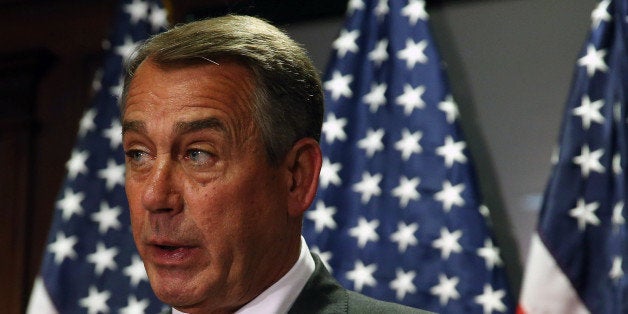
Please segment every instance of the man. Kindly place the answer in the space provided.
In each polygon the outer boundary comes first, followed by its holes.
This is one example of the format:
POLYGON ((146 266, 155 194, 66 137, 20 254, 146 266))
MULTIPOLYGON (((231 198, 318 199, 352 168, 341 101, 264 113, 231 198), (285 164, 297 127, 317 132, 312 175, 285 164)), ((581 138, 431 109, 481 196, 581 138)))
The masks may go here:
POLYGON ((228 16, 179 26, 146 42, 129 62, 123 97, 123 142, 127 162, 126 189, 130 207, 133 236, 144 262, 153 290, 160 299, 180 311, 191 313, 234 312, 258 313, 351 312, 415 312, 409 308, 370 299, 342 288, 327 272, 318 257, 311 255, 301 235, 302 216, 315 196, 322 156, 318 143, 323 115, 323 98, 320 79, 303 49, 276 28, 258 19, 241 16, 228 16))

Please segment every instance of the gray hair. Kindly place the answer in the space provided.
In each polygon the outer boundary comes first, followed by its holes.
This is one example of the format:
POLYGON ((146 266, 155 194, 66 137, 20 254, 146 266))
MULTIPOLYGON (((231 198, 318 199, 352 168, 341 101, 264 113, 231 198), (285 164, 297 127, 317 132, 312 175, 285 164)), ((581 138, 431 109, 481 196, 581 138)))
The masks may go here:
POLYGON ((255 84, 255 89, 251 96, 251 108, 255 124, 259 128, 266 150, 268 161, 273 165, 277 165, 296 141, 305 137, 315 138, 319 142, 323 117, 324 104, 320 78, 305 50, 283 32, 265 21, 253 17, 229 15, 180 25, 151 38, 141 45, 128 62, 121 102, 125 106, 129 86, 135 72, 142 62, 148 58, 157 65, 192 65, 225 60, 232 60, 245 66, 251 71, 255 84))

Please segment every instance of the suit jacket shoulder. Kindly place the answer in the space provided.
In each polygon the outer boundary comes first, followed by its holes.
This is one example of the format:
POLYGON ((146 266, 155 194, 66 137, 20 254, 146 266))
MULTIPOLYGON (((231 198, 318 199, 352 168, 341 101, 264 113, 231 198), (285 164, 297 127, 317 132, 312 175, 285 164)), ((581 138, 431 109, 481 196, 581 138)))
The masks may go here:
POLYGON ((312 254, 315 262, 315 270, 290 310, 289 313, 430 313, 401 305, 377 300, 343 288, 329 273, 324 266, 320 259, 316 254, 312 254))

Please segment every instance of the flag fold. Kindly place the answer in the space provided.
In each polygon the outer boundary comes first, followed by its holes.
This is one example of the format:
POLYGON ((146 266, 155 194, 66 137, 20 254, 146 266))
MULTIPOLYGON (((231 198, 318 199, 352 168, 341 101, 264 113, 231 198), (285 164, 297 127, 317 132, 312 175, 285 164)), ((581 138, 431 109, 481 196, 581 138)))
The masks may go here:
POLYGON ((628 155, 626 107, 626 97, 628 90, 628 56, 626 48, 628 0, 602 0, 591 14, 591 31, 577 60, 574 76, 563 119, 558 151, 554 159, 555 163, 546 189, 536 232, 532 239, 530 252, 526 266, 518 311, 524 313, 624 313, 628 311, 628 282, 624 273, 625 258, 628 251, 625 222, 625 208, 627 192, 625 168, 628 155))

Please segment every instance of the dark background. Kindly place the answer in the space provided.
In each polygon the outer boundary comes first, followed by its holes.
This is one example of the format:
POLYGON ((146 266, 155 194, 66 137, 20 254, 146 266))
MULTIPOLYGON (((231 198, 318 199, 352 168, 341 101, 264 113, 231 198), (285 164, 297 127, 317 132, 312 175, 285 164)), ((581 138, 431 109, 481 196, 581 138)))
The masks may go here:
MULTIPOLYGON (((555 144, 574 65, 590 24, 590 14, 596 0, 428 0, 428 11, 434 35, 446 64, 454 95, 460 107, 464 132, 475 161, 486 202, 491 209, 495 228, 514 291, 518 291, 529 239, 537 217, 538 203, 550 170, 550 154, 555 144)), ((3 313, 22 313, 29 296, 32 282, 37 273, 58 191, 65 173, 65 162, 69 158, 82 112, 89 103, 92 78, 102 59, 101 41, 107 37, 117 0, 0 0, 0 197, 3 207, 0 211, 0 307, 3 313)), ((171 0, 171 20, 177 23, 201 17, 234 12, 262 16, 280 25, 307 48, 318 68, 324 70, 332 42, 341 26, 346 2, 337 0, 301 1, 171 0)))

